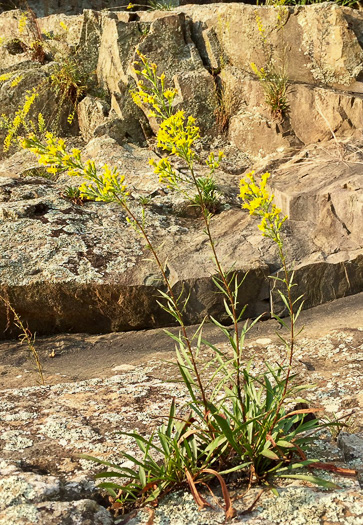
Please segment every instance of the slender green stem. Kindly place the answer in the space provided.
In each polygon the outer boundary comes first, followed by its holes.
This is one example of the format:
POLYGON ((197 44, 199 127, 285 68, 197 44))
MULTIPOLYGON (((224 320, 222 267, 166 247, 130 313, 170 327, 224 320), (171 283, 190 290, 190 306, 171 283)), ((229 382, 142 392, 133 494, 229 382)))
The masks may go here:
POLYGON ((279 403, 276 409, 275 417, 273 421, 271 430, 273 429, 279 417, 280 410, 283 403, 285 399, 289 381, 291 373, 293 356, 294 352, 295 338, 295 324, 293 307, 293 303, 291 293, 291 284, 289 280, 289 274, 286 263, 286 259, 282 247, 282 241, 277 242, 278 246, 279 254, 283 269, 284 275, 284 281, 286 286, 287 294, 287 298, 289 306, 290 328, 289 360, 287 373, 285 379, 284 389, 279 403))
POLYGON ((212 250, 213 256, 217 269, 226 291, 230 304, 232 314, 234 330, 236 350, 236 378, 237 394, 242 410, 244 422, 246 421, 246 417, 245 408, 242 397, 241 378, 240 369, 241 371, 241 354, 238 321, 238 316, 237 316, 235 299, 231 290, 224 271, 219 259, 215 246, 210 227, 209 213, 205 205, 203 194, 197 182, 197 178, 194 171, 192 161, 188 162, 187 157, 186 160, 195 186, 198 192, 200 205, 210 246, 212 250))
POLYGON ((161 261, 143 225, 129 208, 124 200, 115 195, 117 199, 131 219, 132 219, 139 229, 147 244, 156 262, 161 273, 178 318, 179 323, 182 331, 184 340, 187 346, 192 362, 198 385, 202 398, 204 409, 204 414, 206 422, 210 430, 213 432, 213 429, 209 421, 209 411, 206 393, 202 382, 190 340, 187 334, 186 327, 176 298, 173 291, 169 280, 166 274, 161 261))

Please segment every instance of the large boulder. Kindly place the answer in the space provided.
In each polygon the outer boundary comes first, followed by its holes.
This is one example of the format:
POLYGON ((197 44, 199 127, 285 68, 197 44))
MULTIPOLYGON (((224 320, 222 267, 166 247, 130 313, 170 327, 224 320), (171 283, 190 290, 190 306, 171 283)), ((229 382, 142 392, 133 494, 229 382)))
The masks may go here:
MULTIPOLYGON (((124 212, 119 206, 87 201, 83 206, 66 198, 65 186, 79 183, 65 175, 55 181, 42 179, 25 169, 18 156, 13 163, 7 161, 1 171, 1 196, 0 233, 3 247, 0 263, 1 291, 34 331, 41 333, 65 331, 103 332, 144 328, 170 324, 171 318, 157 304, 158 288, 163 289, 159 271, 138 234, 126 223, 124 212)), ((325 146, 329 153, 307 151, 311 158, 305 163, 303 153, 279 167, 271 181, 271 187, 283 209, 291 218, 284 231, 288 259, 296 268, 297 294, 304 293, 307 308, 363 289, 362 256, 363 241, 359 230, 362 193, 359 183, 361 164, 351 158, 337 164, 329 158, 336 146, 332 143, 325 146), (349 177, 345 172, 347 164, 356 171, 349 177)), ((141 213, 140 197, 146 204, 146 225, 175 292, 190 295, 184 314, 186 323, 196 323, 210 314, 226 322, 222 297, 217 292, 211 276, 216 274, 202 221, 189 206, 188 201, 175 195, 161 185, 148 166, 150 151, 127 144, 120 146, 112 138, 100 137, 92 140, 83 152, 84 158, 94 158, 99 166, 105 163, 116 166, 126 175, 131 192, 130 204, 135 213, 141 213)), ((222 200, 221 212, 213 217, 211 225, 222 264, 226 269, 234 267, 240 279, 247 274, 240 292, 240 302, 248 305, 245 315, 254 317, 269 310, 269 296, 273 286, 266 277, 280 268, 275 246, 260 235, 255 219, 239 208, 236 198, 238 178, 220 171, 217 177, 219 189, 229 188, 222 200)), ((3 305, 1 312, 2 331, 7 326, 6 309, 3 305)), ((278 311, 278 300, 272 292, 272 303, 278 311)), ((13 333, 9 328, 5 335, 13 333)))
POLYGON ((179 7, 191 21, 192 37, 207 69, 219 79, 222 87, 221 107, 229 121, 229 138, 234 145, 256 157, 330 138, 334 132, 337 137, 353 136, 362 132, 362 97, 363 89, 362 76, 363 66, 362 35, 363 17, 361 13, 348 8, 342 8, 332 3, 305 7, 260 7, 241 4, 179 7), (252 74, 251 63, 260 68, 272 63, 277 71, 284 70, 288 79, 287 99, 289 107, 282 122, 273 118, 269 110, 261 84, 252 74), (227 102, 234 98, 233 105, 227 102))
POLYGON ((325 3, 312 6, 281 7, 255 6, 243 4, 229 4, 194 6, 184 6, 177 9, 184 12, 192 20, 192 34, 207 66, 211 67, 217 63, 222 70, 227 63, 242 71, 249 71, 251 62, 262 68, 271 57, 277 62, 282 61, 291 82, 303 83, 335 87, 341 90, 363 92, 359 82, 363 68, 363 51, 361 46, 363 18, 362 13, 348 8, 343 8, 333 3, 325 3))

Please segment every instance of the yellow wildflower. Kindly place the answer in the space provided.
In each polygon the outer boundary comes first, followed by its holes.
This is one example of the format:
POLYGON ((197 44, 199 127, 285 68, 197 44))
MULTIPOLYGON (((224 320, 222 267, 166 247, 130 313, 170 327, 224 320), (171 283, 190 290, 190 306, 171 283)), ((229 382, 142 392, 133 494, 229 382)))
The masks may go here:
POLYGON ((65 22, 64 21, 60 21, 59 24, 64 31, 68 31, 69 29, 69 28, 65 22))
POLYGON ((24 31, 26 27, 27 23, 27 15, 26 13, 22 13, 18 22, 18 29, 20 34, 22 34, 24 31))
POLYGON ((12 77, 12 73, 6 73, 1 75, 0 76, 0 82, 4 82, 8 80, 12 77))
POLYGON ((274 196, 269 194, 266 189, 266 183, 271 174, 267 173, 262 175, 260 185, 257 184, 254 176, 254 172, 252 172, 240 181, 240 197, 243 203, 242 207, 248 210, 251 215, 256 215, 261 217, 261 222, 258 228, 262 231, 263 235, 272 239, 281 246, 280 232, 281 228, 287 217, 280 217, 281 211, 273 202, 274 196))

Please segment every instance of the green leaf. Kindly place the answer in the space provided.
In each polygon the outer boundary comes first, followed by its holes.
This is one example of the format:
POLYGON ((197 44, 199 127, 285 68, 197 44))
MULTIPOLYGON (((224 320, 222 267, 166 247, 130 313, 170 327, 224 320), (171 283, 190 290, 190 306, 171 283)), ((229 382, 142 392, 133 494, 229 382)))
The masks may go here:
POLYGON ((223 417, 218 414, 214 413, 213 416, 220 428, 226 438, 234 450, 239 454, 241 454, 241 452, 240 448, 236 442, 232 431, 227 420, 223 417))
POLYGON ((316 459, 312 459, 310 460, 306 460, 291 464, 288 466, 279 468, 277 472, 284 472, 289 471, 293 469, 296 469, 303 468, 317 462, 319 462, 320 461, 316 459))
POLYGON ((278 476, 280 477, 292 479, 298 479, 303 481, 307 481, 317 485, 322 486, 325 488, 332 489, 340 489, 341 487, 334 483, 321 478, 310 475, 298 474, 283 474, 278 476))
POLYGON ((278 440, 276 443, 276 445, 281 447, 284 448, 295 448, 294 444, 293 444, 290 442, 283 440, 278 440))
POLYGON ((113 472, 107 471, 98 473, 93 477, 96 479, 108 478, 109 477, 114 478, 118 477, 123 478, 130 478, 137 479, 138 477, 136 472, 131 469, 124 467, 124 471, 123 473, 119 472, 111 471, 113 472))
POLYGON ((79 456, 80 458, 85 459, 89 461, 92 461, 99 464, 105 465, 114 469, 116 469, 122 471, 123 469, 124 468, 120 466, 98 458, 88 455, 84 454, 80 454, 79 456))
POLYGON ((175 398, 173 398, 170 409, 169 414, 168 425, 166 433, 168 437, 171 437, 172 430, 175 414, 175 398))
POLYGON ((178 362, 178 366, 184 382, 187 388, 194 403, 198 404, 198 401, 194 393, 192 386, 195 386, 195 384, 186 368, 179 363, 178 362))
POLYGON ((260 454, 270 459, 274 460, 278 460, 280 459, 278 455, 272 451, 268 449, 264 449, 264 450, 260 452, 260 454))
POLYGON ((266 399, 265 403, 266 409, 267 412, 270 408, 272 404, 274 396, 273 393, 273 389, 266 373, 264 376, 266 395, 266 399))
POLYGON ((286 307, 289 313, 291 313, 290 309, 290 305, 288 301, 288 299, 282 291, 278 290, 277 291, 286 307))
POLYGON ((157 451, 161 453, 163 452, 161 448, 154 444, 153 440, 151 438, 147 439, 145 438, 141 435, 135 432, 134 432, 117 431, 117 434, 125 435, 129 437, 132 437, 137 443, 138 441, 139 448, 144 451, 145 447, 141 447, 139 443, 140 442, 141 444, 141 442, 152 447, 153 448, 157 451))
POLYGON ((236 466, 232 468, 219 472, 219 474, 224 475, 241 470, 251 465, 252 462, 250 461, 236 466))

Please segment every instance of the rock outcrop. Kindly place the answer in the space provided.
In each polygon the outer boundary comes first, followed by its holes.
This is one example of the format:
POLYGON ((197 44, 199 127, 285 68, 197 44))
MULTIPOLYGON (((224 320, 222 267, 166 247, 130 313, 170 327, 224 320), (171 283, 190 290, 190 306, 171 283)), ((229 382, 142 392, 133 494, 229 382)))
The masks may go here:
MULTIPOLYGON (((141 239, 126 222, 123 212, 117 205, 89 202, 82 206, 64 197, 64 187, 75 182, 64 175, 57 182, 28 175, 22 163, 8 160, 1 173, 1 235, 3 240, 0 266, 2 290, 20 315, 28 321, 32 329, 40 333, 75 331, 103 332, 160 326, 170 323, 170 317, 156 304, 157 290, 163 287, 156 265, 149 257, 141 239)), ((289 214, 285 237, 289 258, 294 264, 298 295, 304 292, 305 308, 361 291, 363 286, 363 265, 362 242, 358 219, 362 213, 361 164, 359 152, 347 153, 346 160, 330 161, 337 147, 333 142, 322 151, 318 148, 309 148, 293 159, 281 164, 271 180, 271 187, 284 211, 289 214)), ((146 223, 175 290, 191 295, 184 315, 188 323, 198 323, 206 314, 224 319, 223 299, 217 293, 211 277, 215 272, 201 218, 196 217, 190 205, 162 186, 148 167, 150 152, 132 145, 119 146, 112 138, 96 138, 91 141, 84 151, 85 157, 95 158, 99 165, 105 162, 122 167, 131 188, 135 212, 140 213, 139 197, 151 199, 146 209, 146 223)), ((221 193, 225 194, 221 212, 214 217, 211 224, 224 268, 234 267, 240 276, 247 274, 240 292, 240 300, 249 305, 245 315, 254 317, 269 310, 270 292, 276 313, 281 312, 280 298, 266 277, 280 268, 274 246, 260 235, 254 218, 240 208, 233 194, 237 190, 238 177, 219 172, 217 180, 221 193)), ((2 331, 6 325, 6 308, 2 307, 2 331)), ((29 162, 28 153, 23 161, 30 169, 29 162)))
MULTIPOLYGON (((23 361, 18 369, 20 377, 14 377, 14 367, 5 368, 8 362, 20 361, 23 351, 16 342, 3 342, 1 346, 1 383, 12 387, 1 391, 0 426, 0 525, 47 524, 66 525, 84 523, 108 525, 113 522, 112 516, 99 503, 108 506, 108 502, 96 488, 92 473, 104 468, 82 458, 78 454, 88 454, 119 464, 125 460, 120 452, 136 453, 137 448, 132 439, 121 432, 137 431, 148 436, 168 412, 172 398, 182 407, 188 399, 187 389, 179 382, 169 382, 178 377, 177 367, 173 365, 173 341, 157 330, 148 333, 110 334, 99 336, 54 336, 39 339, 37 347, 43 363, 47 386, 23 387, 35 374, 29 372, 30 363, 23 361), (48 356, 57 347, 56 358, 48 356), (125 356, 131 357, 131 364, 125 364, 125 356), (71 377, 83 377, 70 383, 71 377)), ((281 496, 277 499, 269 492, 264 493, 253 513, 243 514, 261 490, 257 486, 246 492, 244 486, 237 488, 230 487, 237 513, 236 522, 254 525, 266 524, 293 525, 298 521, 319 525, 323 513, 327 521, 354 525, 362 520, 362 493, 359 483, 363 483, 362 428, 363 397, 361 393, 362 379, 363 319, 358 297, 349 297, 304 313, 299 321, 307 327, 297 343, 294 370, 304 384, 318 383, 319 387, 308 390, 304 395, 314 407, 323 408, 331 418, 347 416, 353 412, 355 435, 342 433, 338 442, 341 452, 328 433, 309 453, 309 457, 357 470, 358 476, 342 477, 330 472, 317 471, 316 475, 327 477, 339 485, 340 489, 328 491, 319 487, 312 488, 299 481, 275 480, 281 496)), ((212 507, 199 512, 190 494, 180 492, 162 500, 155 510, 155 521, 184 525, 188 523, 205 524, 224 523, 224 511, 211 501, 212 507)), ((244 359, 253 359, 257 366, 265 359, 273 363, 284 351, 272 321, 257 324, 245 340, 244 359)), ((230 349, 220 332, 208 333, 213 327, 206 327, 204 337, 214 342, 221 351, 228 353, 230 349)), ((148 512, 140 510, 130 522, 134 524, 146 524, 148 512)))
MULTIPOLYGON (((54 15, 39 19, 36 29, 45 35, 55 35, 53 53, 43 65, 33 62, 27 50, 14 54, 8 46, 1 46, 1 73, 11 73, 0 89, 0 104, 10 116, 24 91, 40 83, 45 87, 56 63, 68 49, 96 71, 103 93, 87 94, 78 106, 78 116, 71 129, 67 123, 70 108, 62 107, 62 132, 73 136, 79 129, 84 142, 83 157, 120 167, 130 185, 135 212, 140 212, 139 197, 147 201, 146 220, 175 290, 191 294, 185 313, 187 323, 199 322, 205 315, 213 315, 224 321, 223 303, 211 279, 214 272, 201 222, 190 205, 161 186, 147 165, 153 154, 144 146, 158 126, 132 102, 129 91, 135 86, 133 63, 138 49, 166 73, 167 82, 179 90, 175 105, 196 116, 204 136, 198 147, 202 161, 212 146, 226 149, 228 160, 216 177, 222 202, 220 211, 211 222, 224 268, 234 267, 241 277, 247 273, 241 292, 241 300, 249 305, 245 315, 256 316, 270 310, 283 313, 283 304, 266 277, 280 270, 273 246, 260 237, 254 219, 240 209, 236 198, 239 175, 253 164, 258 172, 268 169, 273 173, 270 185, 282 210, 290 217, 285 229, 286 241, 298 284, 296 292, 305 294, 305 308, 363 290, 362 185, 362 41, 363 14, 331 4, 302 7, 255 7, 240 3, 178 7, 175 11, 86 11, 81 15, 54 15), (288 97, 289 109, 283 119, 273 120, 259 80, 252 75, 251 61, 261 68, 271 58, 279 68, 282 59, 289 79, 288 97)), ((64 175, 56 181, 46 179, 29 155, 17 154, 0 165, 1 210, 0 229, 3 247, 0 264, 1 291, 37 332, 126 330, 167 324, 170 320, 154 301, 161 284, 157 269, 150 261, 141 240, 126 223, 122 210, 116 207, 88 201, 82 206, 65 198, 65 187, 76 183, 64 175)), ((0 29, 7 44, 19 30, 20 10, 0 14, 0 29)), ((45 104, 45 116, 50 119, 58 100, 45 88, 28 115, 33 119, 45 104)), ((35 29, 31 26, 17 37, 29 48, 35 29)), ((7 326, 6 311, 2 307, 0 328, 7 326)))
MULTIPOLYGON (((143 142, 150 124, 130 99, 129 91, 134 85, 132 66, 137 48, 158 64, 179 91, 178 105, 190 113, 198 116, 200 126, 206 132, 216 135, 219 131, 217 114, 229 129, 228 138, 238 148, 254 156, 260 156, 325 140, 335 136, 344 138, 361 135, 363 118, 363 61, 362 38, 363 17, 362 12, 325 3, 306 7, 258 7, 242 4, 222 4, 178 7, 174 12, 164 11, 135 12, 119 11, 87 11, 77 16, 54 15, 39 19, 37 26, 42 34, 53 34, 70 46, 79 46, 80 59, 95 66, 100 83, 109 91, 115 116, 125 122, 119 134, 143 142), (251 62, 260 68, 272 63, 277 72, 285 71, 288 79, 288 110, 283 122, 276 121, 271 116, 261 84, 252 72, 251 62), (67 32, 60 29, 60 20, 68 26, 67 32)), ((15 37, 28 46, 36 31, 29 22, 29 29, 18 36, 19 10, 0 14, 0 28, 5 42, 15 37)), ((28 53, 21 49, 15 54, 5 46, 0 49, 1 71, 33 68, 28 53)), ((8 94, 10 83, 2 91, 8 94)), ((18 98, 19 89, 12 97, 18 98)))

